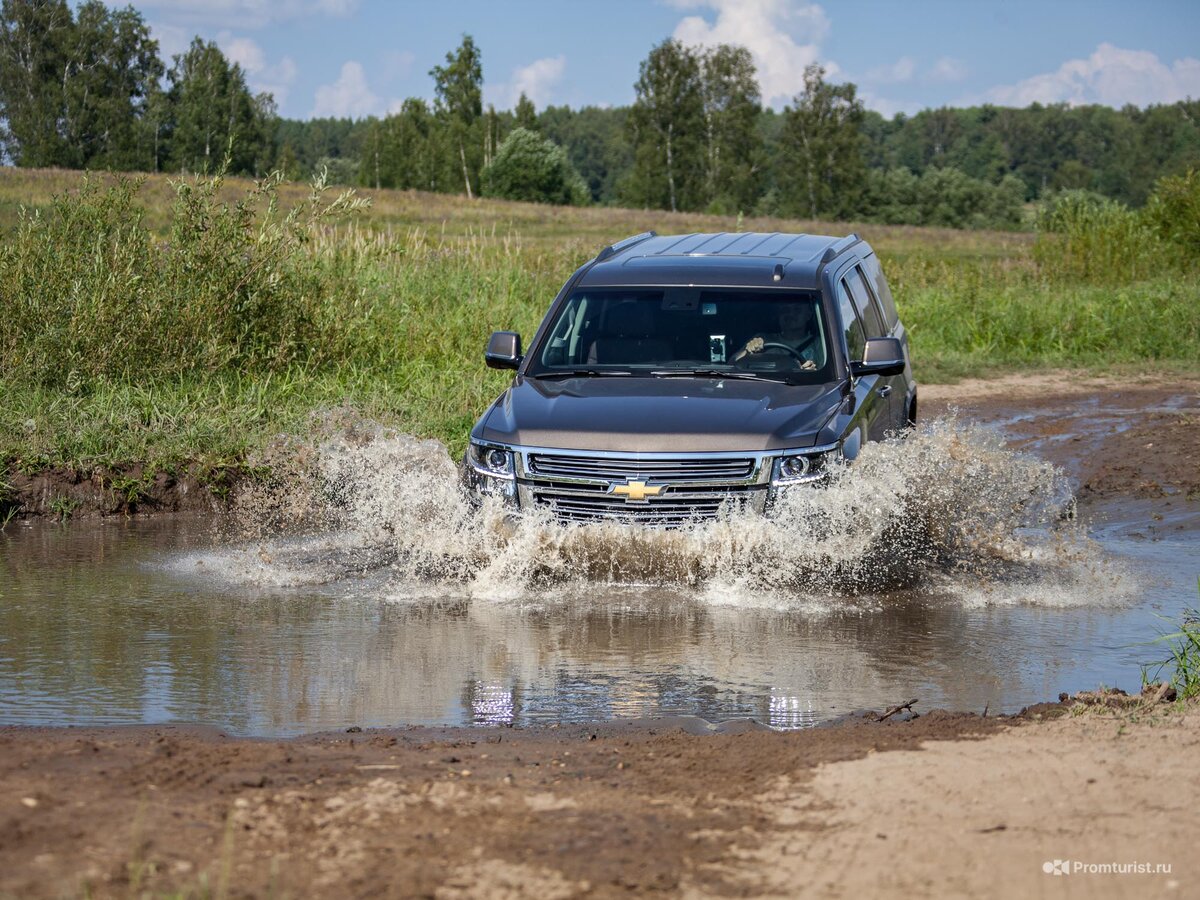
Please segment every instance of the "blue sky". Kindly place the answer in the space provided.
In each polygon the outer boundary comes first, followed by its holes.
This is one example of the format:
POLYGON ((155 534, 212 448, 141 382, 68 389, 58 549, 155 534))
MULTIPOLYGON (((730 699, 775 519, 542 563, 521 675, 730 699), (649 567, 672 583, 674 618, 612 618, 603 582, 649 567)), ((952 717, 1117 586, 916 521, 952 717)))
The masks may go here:
POLYGON ((1023 106, 1033 101, 1143 105, 1200 97, 1200 2, 1109 0, 828 0, 606 0, 603 4, 573 0, 441 0, 132 0, 152 27, 166 57, 182 51, 195 33, 215 41, 246 69, 252 88, 273 92, 285 117, 382 115, 408 96, 432 97, 430 69, 469 32, 484 54, 485 100, 509 109, 522 89, 538 104, 621 105, 632 101, 638 65, 653 45, 671 35, 696 46, 727 41, 751 48, 766 101, 779 108, 798 90, 804 65, 815 60, 826 66, 833 80, 854 80, 868 106, 884 113, 984 102, 1023 106))

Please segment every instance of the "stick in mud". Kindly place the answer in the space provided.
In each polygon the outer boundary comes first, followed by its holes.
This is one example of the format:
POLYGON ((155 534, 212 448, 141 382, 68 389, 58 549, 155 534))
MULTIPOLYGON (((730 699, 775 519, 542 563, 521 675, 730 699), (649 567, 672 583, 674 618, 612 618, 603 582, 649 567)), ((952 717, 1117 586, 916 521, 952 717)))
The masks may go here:
POLYGON ((876 721, 881 722, 902 711, 909 710, 918 702, 918 698, 914 698, 904 703, 897 705, 877 717, 876 721))

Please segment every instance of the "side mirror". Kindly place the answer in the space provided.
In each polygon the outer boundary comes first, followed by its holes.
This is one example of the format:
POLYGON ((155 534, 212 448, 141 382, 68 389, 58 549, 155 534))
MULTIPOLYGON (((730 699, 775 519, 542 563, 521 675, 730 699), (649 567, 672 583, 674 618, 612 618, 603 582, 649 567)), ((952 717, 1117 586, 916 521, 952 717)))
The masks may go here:
POLYGON ((867 338, 861 362, 851 362, 850 366, 851 374, 856 377, 871 375, 889 376, 903 373, 906 363, 902 343, 898 338, 891 337, 867 338))
POLYGON ((521 348, 521 337, 517 332, 498 331, 491 334, 485 353, 485 362, 488 367, 499 369, 517 369, 522 359, 521 348))

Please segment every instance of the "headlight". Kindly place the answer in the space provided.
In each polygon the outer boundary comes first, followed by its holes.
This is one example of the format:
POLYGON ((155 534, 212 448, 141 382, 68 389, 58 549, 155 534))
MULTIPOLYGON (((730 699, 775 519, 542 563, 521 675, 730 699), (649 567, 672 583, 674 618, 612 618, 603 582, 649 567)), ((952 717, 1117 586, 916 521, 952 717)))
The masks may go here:
POLYGON ((772 474, 771 485, 775 487, 816 482, 828 476, 830 465, 840 457, 840 445, 829 445, 790 453, 775 460, 772 474))
POLYGON ((511 451, 502 447, 471 443, 468 452, 469 460, 473 469, 480 474, 488 477, 512 480, 514 476, 513 455, 511 451))

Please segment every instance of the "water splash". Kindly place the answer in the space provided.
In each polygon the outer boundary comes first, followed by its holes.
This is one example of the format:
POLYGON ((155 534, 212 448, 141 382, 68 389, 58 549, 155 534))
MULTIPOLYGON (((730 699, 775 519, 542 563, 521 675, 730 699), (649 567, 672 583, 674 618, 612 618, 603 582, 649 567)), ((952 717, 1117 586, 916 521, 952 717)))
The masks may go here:
POLYGON ((1124 593, 1118 572, 1099 563, 1099 555, 1070 519, 1071 494, 1062 471, 1035 457, 1006 449, 994 433, 949 418, 933 422, 905 438, 867 445, 853 465, 835 468, 828 485, 790 488, 769 517, 739 512, 679 530, 661 530, 608 522, 583 527, 558 525, 545 512, 514 517, 497 499, 475 506, 461 490, 457 468, 441 444, 356 421, 317 443, 294 442, 276 449, 273 479, 246 492, 239 500, 237 520, 255 539, 234 549, 184 561, 245 581, 271 585, 308 585, 364 578, 391 596, 439 595, 507 599, 562 595, 566 586, 671 586, 711 604, 793 607, 922 586, 944 593, 956 588, 967 603, 1039 602, 1039 595, 1096 597, 1099 582, 1110 599, 1124 593))

